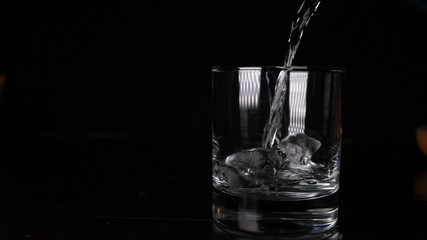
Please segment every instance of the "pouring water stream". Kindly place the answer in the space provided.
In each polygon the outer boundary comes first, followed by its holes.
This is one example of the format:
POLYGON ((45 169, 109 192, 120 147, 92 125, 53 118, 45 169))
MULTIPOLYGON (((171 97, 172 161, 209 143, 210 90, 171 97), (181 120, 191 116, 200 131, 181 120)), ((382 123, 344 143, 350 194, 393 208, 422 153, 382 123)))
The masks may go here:
MULTIPOLYGON (((265 125, 262 142, 262 146, 265 148, 272 147, 277 139, 281 137, 279 129, 282 123, 283 107, 285 100, 287 91, 287 87, 289 79, 289 71, 284 69, 280 74, 277 80, 273 99, 270 110, 269 118, 265 125)), ((304 0, 296 14, 292 23, 288 40, 288 46, 284 61, 284 66, 287 70, 290 68, 295 55, 301 40, 304 30, 307 26, 309 21, 317 9, 320 3, 320 0, 304 0)))

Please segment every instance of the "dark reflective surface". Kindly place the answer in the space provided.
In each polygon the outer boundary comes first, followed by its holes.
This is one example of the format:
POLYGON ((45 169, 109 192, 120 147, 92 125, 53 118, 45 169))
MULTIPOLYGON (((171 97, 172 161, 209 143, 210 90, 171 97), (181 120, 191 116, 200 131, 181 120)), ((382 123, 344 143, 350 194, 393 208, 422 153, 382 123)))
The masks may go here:
MULTIPOLYGON (((2 152, 0 215, 0 238, 5 239, 18 239, 24 237, 28 239, 115 239, 244 239, 249 237, 235 236, 216 231, 211 216, 211 189, 210 136, 195 138, 180 136, 160 137, 167 142, 174 142, 167 147, 169 153, 180 152, 191 142, 195 150, 185 161, 169 161, 169 156, 155 155, 146 156, 146 152, 160 153, 165 151, 164 145, 154 144, 161 140, 155 135, 147 137, 137 136, 116 139, 112 138, 34 135, 22 144, 20 150, 8 149, 2 152), (32 163, 31 159, 37 159, 37 163, 32 163)), ((424 239, 427 227, 427 204, 415 201, 412 192, 416 162, 424 159, 416 152, 416 146, 411 144, 395 146, 385 145, 351 144, 345 141, 343 147, 341 184, 339 202, 338 235, 331 239, 342 235, 344 239, 377 239, 385 237, 401 237, 407 239, 424 239), (385 164, 399 159, 405 159, 405 164, 385 164)))

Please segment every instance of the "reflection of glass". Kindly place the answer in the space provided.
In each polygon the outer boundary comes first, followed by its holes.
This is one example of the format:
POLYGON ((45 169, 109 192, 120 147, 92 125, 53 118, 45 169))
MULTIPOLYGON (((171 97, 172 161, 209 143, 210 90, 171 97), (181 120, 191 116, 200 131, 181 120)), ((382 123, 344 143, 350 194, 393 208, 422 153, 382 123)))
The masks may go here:
POLYGON ((293 235, 269 238, 265 236, 251 234, 243 235, 240 233, 234 234, 229 232, 225 232, 219 227, 214 223, 212 225, 212 240, 267 240, 271 239, 278 240, 339 240, 343 239, 343 235, 339 231, 337 227, 333 227, 333 228, 321 233, 316 233, 312 234, 308 233, 302 233, 297 235, 293 235))
POLYGON ((251 67, 227 68, 215 67, 212 76, 212 118, 213 213, 215 220, 226 229, 233 231, 237 230, 248 233, 286 234, 315 233, 326 231, 336 224, 338 212, 338 197, 341 136, 341 106, 343 73, 342 69, 295 67, 289 69, 282 67, 251 67), (282 119, 277 127, 278 137, 269 148, 263 147, 262 141, 265 128, 273 105, 283 107, 277 115, 282 119), (282 79, 287 92, 281 92, 285 98, 274 98, 276 83, 282 79), (283 78, 289 72, 289 81, 283 78), (282 101, 278 105, 275 99, 282 101))

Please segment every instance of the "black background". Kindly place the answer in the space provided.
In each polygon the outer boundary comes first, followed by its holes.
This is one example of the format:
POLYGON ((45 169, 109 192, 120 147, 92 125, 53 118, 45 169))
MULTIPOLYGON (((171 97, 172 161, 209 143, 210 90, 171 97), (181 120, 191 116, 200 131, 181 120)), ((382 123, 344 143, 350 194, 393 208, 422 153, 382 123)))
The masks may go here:
MULTIPOLYGON (((114 1, 80 4, 62 1, 52 4, 30 3, 3 7, 2 22, 1 70, 9 76, 2 102, 4 124, 18 129, 45 132, 71 131, 76 132, 103 131, 121 131, 145 134, 158 133, 173 134, 177 133, 194 134, 207 133, 209 122, 210 67, 217 65, 282 65, 291 18, 300 3, 295 1, 280 5, 271 3, 231 4, 225 2, 201 3, 156 3, 136 4, 114 1)), ((426 16, 400 1, 324 1, 310 23, 294 61, 294 65, 313 65, 345 67, 347 71, 345 122, 345 134, 346 138, 369 139, 375 137, 376 141, 400 141, 409 138, 415 127, 427 122, 426 112, 421 110, 427 101, 423 94, 426 80, 426 16)))
MULTIPOLYGON (((0 26, 0 71, 6 75, 6 84, 0 100, 0 135, 1 210, 4 229, 14 230, 3 236, 27 236, 40 240, 52 228, 58 228, 55 218, 73 216, 137 218, 196 219, 210 219, 210 67, 218 65, 240 66, 263 65, 282 65, 292 16, 301 1, 237 3, 223 2, 149 2, 137 3, 109 0, 101 3, 90 2, 83 3, 60 1, 55 3, 21 2, 1 7, 0 26)), ((348 239, 361 229, 351 228, 362 222, 375 223, 394 218, 391 224, 410 226, 397 219, 414 218, 412 188, 416 174, 426 169, 427 160, 418 150, 415 140, 416 127, 427 123, 427 14, 402 1, 342 1, 324 0, 311 20, 294 61, 295 65, 334 66, 346 68, 344 116, 340 225, 348 239), (369 212, 369 221, 361 212, 369 212)), ((106 227, 89 224, 81 226, 86 232, 103 231, 106 227)), ((60 225, 57 235, 66 236, 76 231, 60 225)), ((383 236, 390 224, 386 223, 376 236, 383 236)))

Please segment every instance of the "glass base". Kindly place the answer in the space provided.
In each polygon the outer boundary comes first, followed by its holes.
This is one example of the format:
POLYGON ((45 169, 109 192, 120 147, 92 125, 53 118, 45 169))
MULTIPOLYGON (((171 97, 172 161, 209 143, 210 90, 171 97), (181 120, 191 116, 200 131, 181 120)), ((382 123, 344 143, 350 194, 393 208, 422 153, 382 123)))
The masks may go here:
POLYGON ((317 233, 284 234, 278 235, 253 234, 240 231, 236 231, 236 230, 220 224, 213 222, 213 229, 214 239, 221 239, 258 240, 341 240, 343 236, 338 230, 338 226, 335 226, 327 230, 317 233))
POLYGON ((265 236, 297 235, 322 233, 332 228, 336 225, 338 217, 338 192, 329 195, 307 200, 289 201, 278 200, 274 198, 269 199, 259 198, 255 195, 249 193, 238 196, 227 194, 213 187, 213 217, 217 224, 222 230, 236 234, 257 234, 265 236))

